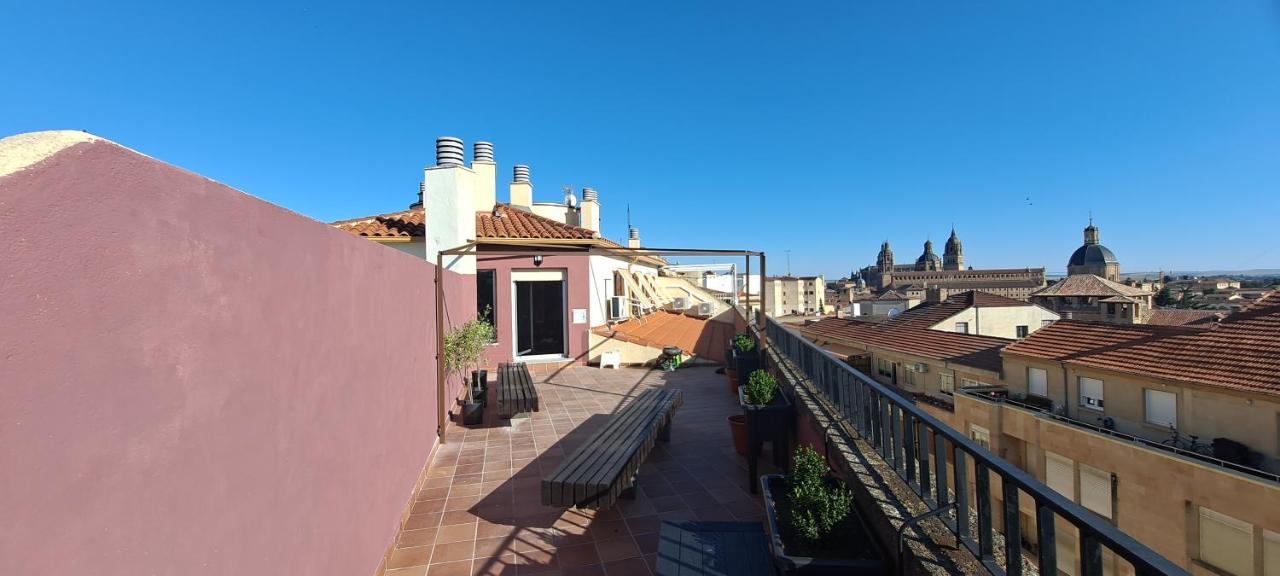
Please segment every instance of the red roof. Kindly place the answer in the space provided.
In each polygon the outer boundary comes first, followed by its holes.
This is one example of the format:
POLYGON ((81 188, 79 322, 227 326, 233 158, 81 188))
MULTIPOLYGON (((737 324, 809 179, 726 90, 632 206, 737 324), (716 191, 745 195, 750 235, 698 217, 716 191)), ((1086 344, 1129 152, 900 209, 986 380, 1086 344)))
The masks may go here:
MULTIPOLYGON (((476 222, 477 239, 573 239, 590 240, 596 238, 596 234, 588 229, 566 224, 503 204, 498 204, 493 211, 476 212, 476 222)), ((423 237, 425 233, 425 212, 421 207, 408 210, 361 218, 332 222, 333 226, 356 235, 373 238, 404 238, 423 237)))
POLYGON ((735 325, 664 311, 659 311, 637 319, 633 318, 614 325, 597 327, 593 331, 599 335, 654 348, 677 346, 686 353, 720 362, 726 361, 724 353, 735 333, 735 325))
POLYGON ((1056 322, 1005 348, 1007 353, 1172 380, 1203 384, 1244 391, 1280 395, 1280 292, 1273 292, 1261 298, 1248 308, 1231 316, 1209 329, 1182 327, 1139 325, 1123 325, 1065 320, 1056 322))
POLYGON ((897 352, 950 362, 993 372, 1001 372, 1000 349, 1013 341, 1007 339, 934 330, 909 324, 903 325, 896 322, 870 323, 850 319, 825 318, 801 327, 802 333, 811 338, 883 348, 897 352))
POLYGON ((1144 323, 1152 325, 1176 326, 1191 325, 1209 325, 1223 318, 1226 314, 1220 311, 1184 309, 1155 309, 1150 311, 1144 323))

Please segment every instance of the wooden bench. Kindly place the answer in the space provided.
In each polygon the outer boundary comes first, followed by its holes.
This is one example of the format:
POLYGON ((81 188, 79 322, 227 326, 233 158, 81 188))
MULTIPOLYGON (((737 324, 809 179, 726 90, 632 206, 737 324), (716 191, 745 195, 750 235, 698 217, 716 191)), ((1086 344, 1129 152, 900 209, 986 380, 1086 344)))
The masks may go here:
POLYGON ((671 417, 683 401, 682 391, 650 389, 645 391, 614 415, 604 427, 569 456, 551 473, 542 480, 541 503, 548 506, 608 509, 621 497, 632 498, 635 475, 657 440, 669 441, 671 417))
POLYGON ((500 363, 498 370, 497 403, 499 416, 509 418, 518 413, 540 411, 539 397, 531 376, 525 363, 500 363))

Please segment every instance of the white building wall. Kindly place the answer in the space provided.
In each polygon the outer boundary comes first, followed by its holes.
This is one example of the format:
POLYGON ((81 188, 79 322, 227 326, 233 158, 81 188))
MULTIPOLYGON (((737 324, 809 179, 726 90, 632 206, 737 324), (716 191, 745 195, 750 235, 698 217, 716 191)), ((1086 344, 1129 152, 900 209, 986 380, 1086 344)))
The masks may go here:
POLYGON ((615 270, 625 270, 656 275, 658 270, 654 267, 640 264, 630 264, 627 260, 606 256, 593 255, 588 257, 591 282, 589 289, 589 304, 588 316, 589 326, 593 328, 607 323, 608 317, 608 300, 612 293, 606 293, 606 283, 613 284, 615 270))
POLYGON ((1029 306, 971 307, 931 328, 937 330, 953 332, 957 322, 967 322, 970 333, 974 334, 1012 339, 1017 338, 1016 327, 1020 325, 1028 326, 1028 334, 1041 328, 1044 321, 1059 320, 1059 315, 1040 306, 1030 305, 1029 306))

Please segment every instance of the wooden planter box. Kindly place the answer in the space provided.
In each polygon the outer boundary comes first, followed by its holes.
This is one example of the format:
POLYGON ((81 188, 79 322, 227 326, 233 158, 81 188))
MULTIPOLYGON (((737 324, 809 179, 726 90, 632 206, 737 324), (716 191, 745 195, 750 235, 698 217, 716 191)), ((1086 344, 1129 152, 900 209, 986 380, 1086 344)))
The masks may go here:
POLYGON ((767 518, 770 546, 775 565, 781 574, 811 575, 889 575, 888 566, 883 560, 870 534, 855 509, 842 524, 844 535, 851 540, 837 550, 842 553, 839 557, 809 556, 789 553, 780 526, 779 498, 785 496, 786 486, 784 475, 764 475, 760 479, 767 518))

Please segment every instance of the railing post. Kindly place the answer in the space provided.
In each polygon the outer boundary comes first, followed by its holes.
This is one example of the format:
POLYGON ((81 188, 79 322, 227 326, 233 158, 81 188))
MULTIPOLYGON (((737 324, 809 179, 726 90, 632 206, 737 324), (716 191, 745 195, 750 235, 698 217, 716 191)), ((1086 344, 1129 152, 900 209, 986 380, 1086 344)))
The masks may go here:
POLYGON ((1004 529, 1006 572, 1007 576, 1020 576, 1022 572, 1021 538, 1019 504, 1019 488, 1007 478, 1001 477, 1004 508, 1004 529))
POLYGON ((901 427, 903 435, 903 447, 906 481, 908 485, 919 495, 920 489, 919 483, 916 477, 916 465, 918 449, 915 442, 916 424, 913 417, 905 412, 901 414, 903 422, 901 427))
MULTIPOLYGON (((919 489, 918 493, 928 502, 930 498, 931 488, 930 467, 929 462, 931 453, 928 445, 930 436, 928 426, 923 420, 917 423, 917 432, 915 436, 917 444, 917 457, 916 459, 919 463, 919 489)), ((942 502, 936 505, 941 506, 942 502)))
POLYGON ((975 459, 975 491, 978 552, 979 560, 985 563, 992 558, 993 550, 992 534, 993 530, 992 521, 992 509, 990 485, 990 476, 988 468, 983 464, 975 459))
POLYGON ((1055 515, 1052 509, 1037 501, 1037 523, 1039 555, 1039 574, 1057 574, 1055 523, 1055 515))
POLYGON ((893 432, 893 467, 900 475, 904 473, 905 468, 903 436, 903 412, 898 405, 890 403, 893 432))
POLYGON ((1080 548, 1081 576, 1100 576, 1103 574, 1101 545, 1093 535, 1080 530, 1080 548))
POLYGON ((969 526, 970 522, 969 515, 969 505, 967 477, 966 453, 958 446, 953 446, 953 463, 955 483, 954 490, 956 505, 956 534, 962 540, 972 542, 971 532, 969 526))
POLYGON ((935 431, 933 435, 934 449, 934 460, 936 501, 938 506, 944 506, 949 501, 947 476, 948 478, 947 457, 947 443, 940 432, 935 431))

